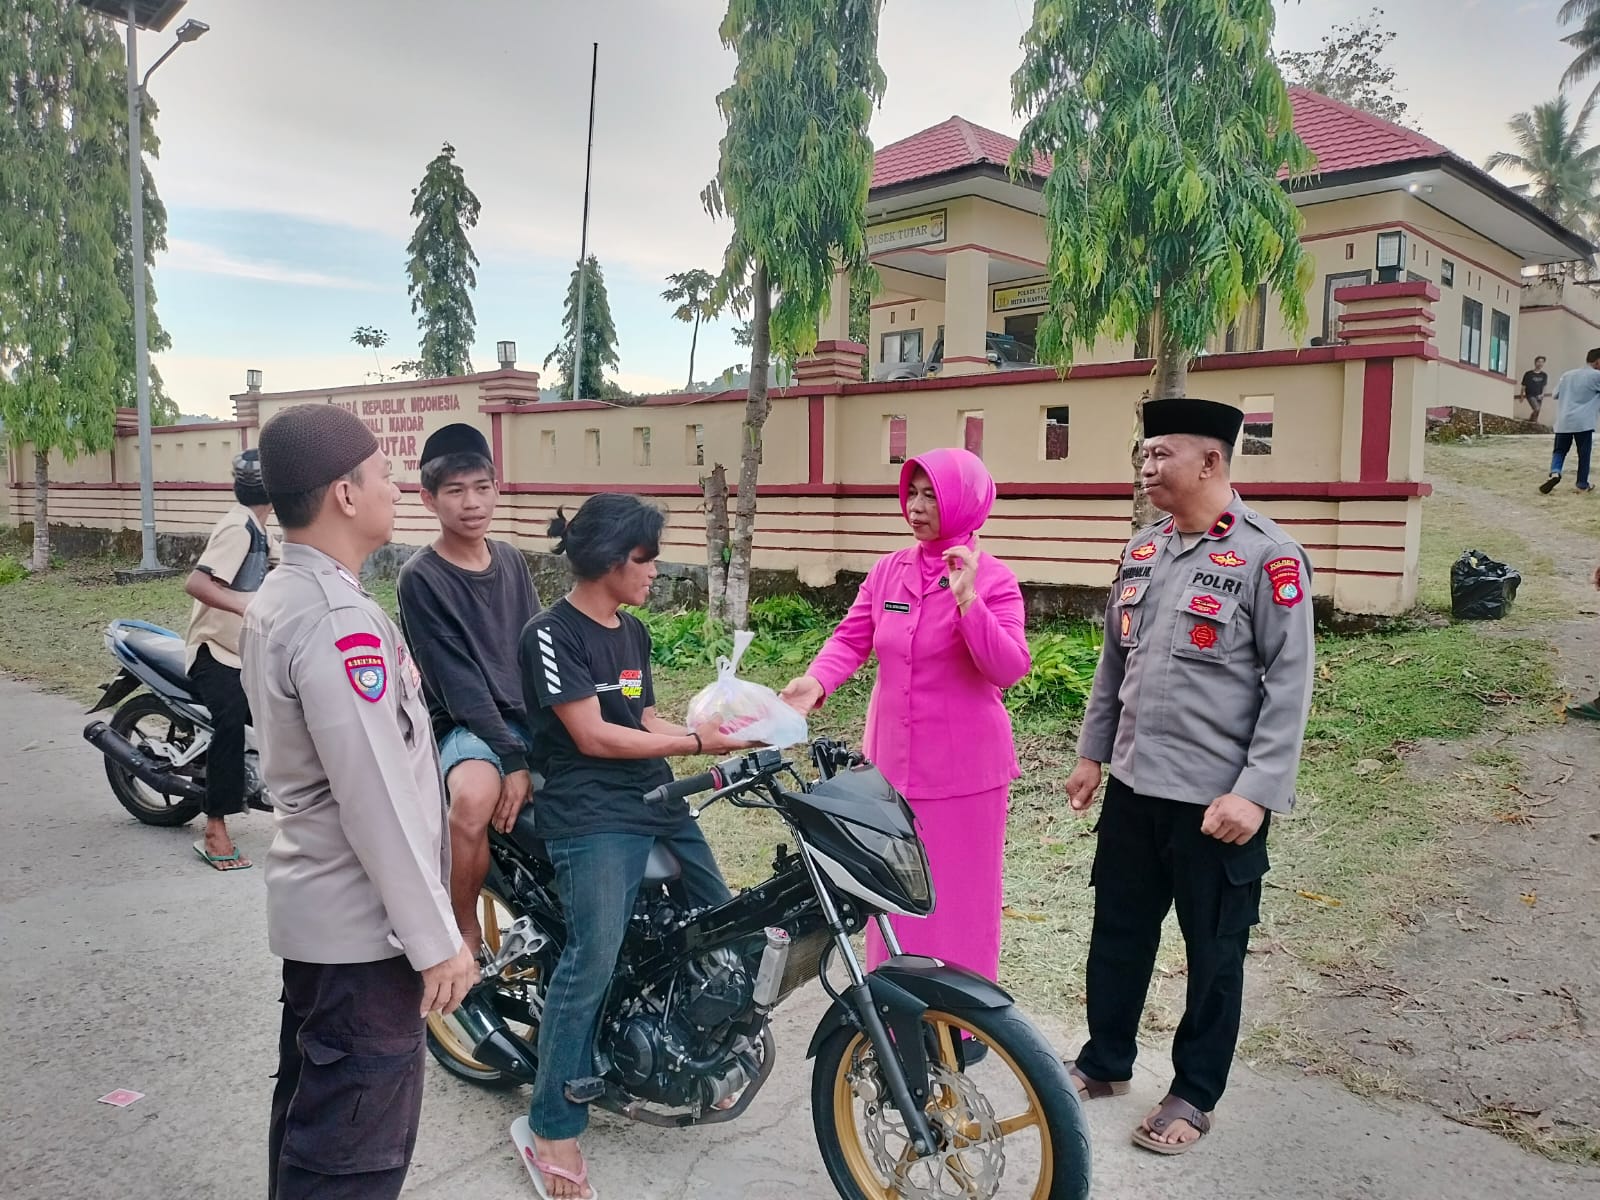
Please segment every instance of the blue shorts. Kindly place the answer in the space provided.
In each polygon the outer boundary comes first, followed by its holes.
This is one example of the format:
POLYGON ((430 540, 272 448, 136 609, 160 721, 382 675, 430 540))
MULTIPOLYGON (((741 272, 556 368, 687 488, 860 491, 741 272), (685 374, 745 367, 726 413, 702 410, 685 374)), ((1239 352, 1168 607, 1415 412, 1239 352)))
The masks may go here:
MULTIPOLYGON (((484 761, 494 766, 501 775, 505 774, 499 757, 489 745, 469 729, 463 726, 458 726, 451 729, 439 744, 441 774, 447 781, 451 771, 463 761, 484 761)), ((531 748, 531 736, 525 728, 511 722, 509 726, 512 733, 518 737, 525 749, 531 748)))

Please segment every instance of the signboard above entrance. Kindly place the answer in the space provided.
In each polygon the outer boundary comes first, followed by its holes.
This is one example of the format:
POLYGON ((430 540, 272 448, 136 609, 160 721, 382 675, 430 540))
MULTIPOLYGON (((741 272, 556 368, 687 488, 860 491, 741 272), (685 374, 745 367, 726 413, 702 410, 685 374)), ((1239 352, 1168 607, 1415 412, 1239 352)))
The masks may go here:
POLYGON ((993 312, 998 313, 1045 306, 1048 302, 1049 286, 1047 282, 1039 282, 1004 288, 996 288, 993 293, 993 312))
POLYGON ((946 240, 946 210, 936 210, 892 219, 866 228, 866 241, 869 256, 885 252, 942 243, 946 240))

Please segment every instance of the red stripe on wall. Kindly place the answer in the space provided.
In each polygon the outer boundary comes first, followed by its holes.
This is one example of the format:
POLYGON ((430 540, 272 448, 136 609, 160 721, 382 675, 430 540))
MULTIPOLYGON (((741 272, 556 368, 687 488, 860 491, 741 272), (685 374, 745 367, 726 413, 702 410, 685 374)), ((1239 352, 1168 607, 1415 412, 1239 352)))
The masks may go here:
POLYGON ((808 483, 815 485, 823 483, 825 420, 825 402, 823 396, 810 396, 808 400, 808 483))
POLYGON ((1360 452, 1360 478, 1363 483, 1387 480, 1391 435, 1394 371, 1393 360, 1376 359, 1366 362, 1363 387, 1363 404, 1360 452))

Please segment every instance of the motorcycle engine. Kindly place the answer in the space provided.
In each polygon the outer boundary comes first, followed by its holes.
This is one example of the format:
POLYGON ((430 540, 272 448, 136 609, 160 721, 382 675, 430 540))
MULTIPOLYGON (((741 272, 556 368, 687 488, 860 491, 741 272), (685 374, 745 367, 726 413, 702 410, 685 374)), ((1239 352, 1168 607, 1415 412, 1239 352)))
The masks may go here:
POLYGON ((603 1048, 621 1082, 638 1096, 664 1104, 684 1106, 700 1103, 706 1095, 705 1080, 715 1081, 736 1067, 735 1050, 730 1024, 749 1013, 753 995, 753 977, 748 963, 736 950, 724 946, 683 964, 671 983, 665 1004, 646 1002, 610 1026, 603 1048), (697 1064, 685 1070, 685 1061, 697 1064))

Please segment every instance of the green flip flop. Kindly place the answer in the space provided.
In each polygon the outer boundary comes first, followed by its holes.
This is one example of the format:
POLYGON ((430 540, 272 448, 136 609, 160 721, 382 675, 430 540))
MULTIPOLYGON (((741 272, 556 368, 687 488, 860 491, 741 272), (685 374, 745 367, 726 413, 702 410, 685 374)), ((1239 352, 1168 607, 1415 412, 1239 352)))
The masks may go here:
POLYGON ((1600 697, 1595 698, 1597 699, 1566 707, 1565 712, 1568 717, 1596 721, 1600 721, 1600 697))
POLYGON ((228 855, 213 855, 205 849, 204 839, 192 842, 192 847, 207 864, 219 871, 228 871, 248 869, 254 864, 242 858, 241 852, 236 847, 233 853, 228 855))

